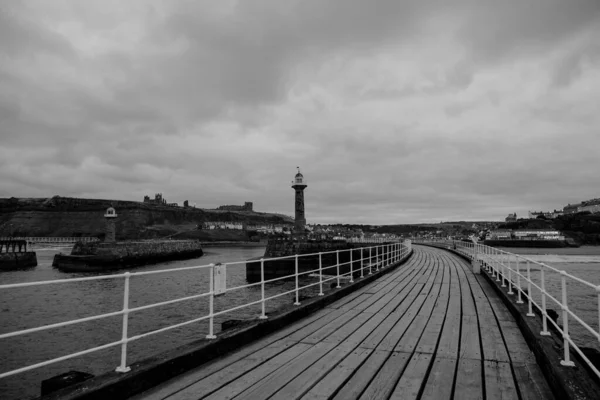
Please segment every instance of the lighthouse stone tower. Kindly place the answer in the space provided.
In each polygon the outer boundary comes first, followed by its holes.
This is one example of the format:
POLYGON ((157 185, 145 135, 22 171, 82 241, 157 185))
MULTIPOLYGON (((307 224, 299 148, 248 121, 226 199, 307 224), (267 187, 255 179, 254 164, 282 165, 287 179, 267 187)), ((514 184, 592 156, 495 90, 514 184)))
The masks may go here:
POLYGON ((105 242, 110 243, 115 243, 116 239, 116 229, 115 225, 117 216, 115 209, 113 207, 109 207, 104 215, 106 223, 105 232, 105 242))
POLYGON ((292 182, 292 187, 295 191, 295 233, 303 233, 305 228, 306 222, 304 207, 304 195, 303 191, 307 186, 306 181, 300 171, 298 166, 298 172, 295 176, 295 180, 292 182))

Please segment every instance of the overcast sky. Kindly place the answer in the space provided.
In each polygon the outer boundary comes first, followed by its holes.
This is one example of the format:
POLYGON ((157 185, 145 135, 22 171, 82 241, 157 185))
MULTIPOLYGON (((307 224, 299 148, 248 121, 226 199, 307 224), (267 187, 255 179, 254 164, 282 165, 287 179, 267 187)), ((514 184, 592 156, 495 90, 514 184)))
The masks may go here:
POLYGON ((503 219, 509 212, 525 215, 528 210, 552 209, 600 195, 600 0, 481 0, 437 1, 363 0, 63 1, 0 1, 0 197, 48 197, 53 195, 132 200, 161 191, 169 202, 189 202, 207 208, 253 200, 256 210, 293 214, 294 200, 290 184, 299 165, 309 184, 305 194, 308 223, 366 223, 381 224, 503 219))

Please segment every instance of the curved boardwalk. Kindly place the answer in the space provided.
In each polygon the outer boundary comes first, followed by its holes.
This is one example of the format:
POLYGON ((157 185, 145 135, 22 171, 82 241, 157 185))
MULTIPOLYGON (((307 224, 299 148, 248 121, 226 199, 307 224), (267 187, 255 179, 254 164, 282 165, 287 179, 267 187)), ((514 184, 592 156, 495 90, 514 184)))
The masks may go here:
POLYGON ((297 399, 484 399, 553 399, 552 394, 513 318, 484 279, 472 273, 466 261, 442 249, 414 246, 414 254, 409 261, 398 269, 309 317, 237 351, 189 372, 136 397, 136 399, 297 399))

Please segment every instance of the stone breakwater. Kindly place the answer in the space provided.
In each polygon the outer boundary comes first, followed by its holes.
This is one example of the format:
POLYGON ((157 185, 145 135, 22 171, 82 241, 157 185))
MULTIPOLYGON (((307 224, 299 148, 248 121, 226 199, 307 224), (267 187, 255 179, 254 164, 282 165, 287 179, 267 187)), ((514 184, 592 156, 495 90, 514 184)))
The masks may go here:
POLYGON ((200 257, 204 254, 200 242, 193 240, 166 240, 162 241, 121 242, 113 243, 75 243, 70 255, 60 253, 54 256, 53 266, 63 271, 70 272, 83 271, 102 271, 120 269, 168 261, 196 258, 200 257))
POLYGON ((19 253, 4 253, 0 254, 0 270, 6 270, 17 269, 22 268, 33 267, 37 266, 37 258, 35 252, 21 252, 19 253))

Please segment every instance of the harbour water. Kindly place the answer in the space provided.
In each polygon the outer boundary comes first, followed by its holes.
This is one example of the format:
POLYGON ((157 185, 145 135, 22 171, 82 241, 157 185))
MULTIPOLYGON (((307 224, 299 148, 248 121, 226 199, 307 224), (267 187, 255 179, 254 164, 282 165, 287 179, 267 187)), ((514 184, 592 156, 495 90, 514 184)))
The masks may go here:
MULTIPOLYGON (((124 279, 110 279, 0 290, 0 332, 5 333, 120 310, 123 306, 124 279)), ((122 331, 122 316, 117 316, 99 320, 0 340, 1 372, 34 364, 57 357, 120 340, 122 331)), ((112 370, 120 363, 120 347, 115 347, 0 379, 0 399, 30 398, 40 394, 40 381, 71 370, 83 371, 96 375, 112 370)), ((206 292, 209 290, 208 269, 193 269, 184 271, 132 277, 130 283, 130 308, 206 292)), ((129 318, 129 337, 208 315, 208 296, 196 299, 132 313, 129 318)), ((205 337, 208 332, 208 323, 203 321, 137 340, 129 344, 128 364, 205 337)), ((37 268, 0 273, 0 284, 49 280, 98 275, 87 273, 63 273, 51 266, 53 256, 59 251, 68 252, 68 248, 37 249, 39 263, 37 268)), ((171 262, 136 268, 132 272, 159 270, 221 262, 246 260, 264 254, 264 247, 216 247, 206 249, 205 255, 198 259, 171 262)), ((215 298, 215 312, 260 299, 260 285, 230 292, 215 298)), ((222 321, 255 317, 260 314, 260 304, 215 317, 215 332, 219 333, 222 321)), ((227 287, 245 285, 245 263, 227 266, 227 287)), ((293 289, 295 285, 293 281, 279 281, 266 286, 266 297, 293 289)), ((267 313, 291 304, 294 299, 291 294, 266 302, 267 313)), ((113 274, 121 274, 125 271, 114 271, 113 274)))
MULTIPOLYGON (((563 270, 596 286, 600 285, 600 246, 583 246, 578 248, 501 248, 502 250, 521 255, 559 270, 563 270)), ((592 328, 599 333, 599 292, 592 288, 567 278, 568 307, 592 328)), ((600 350, 600 345, 597 339, 585 328, 570 316, 569 321, 570 336, 578 346, 591 347, 600 350)), ((545 269, 546 291, 558 301, 562 299, 561 274, 545 269)), ((540 266, 529 263, 533 282, 541 286, 541 275, 540 266)), ((547 297, 547 307, 552 309, 559 313, 559 323, 562 327, 562 316, 560 306, 547 297)), ((541 294, 539 290, 532 289, 533 297, 536 303, 541 304, 541 294)), ((520 270, 526 270, 526 264, 520 263, 520 270)), ((516 266, 513 261, 512 268, 516 266)))

